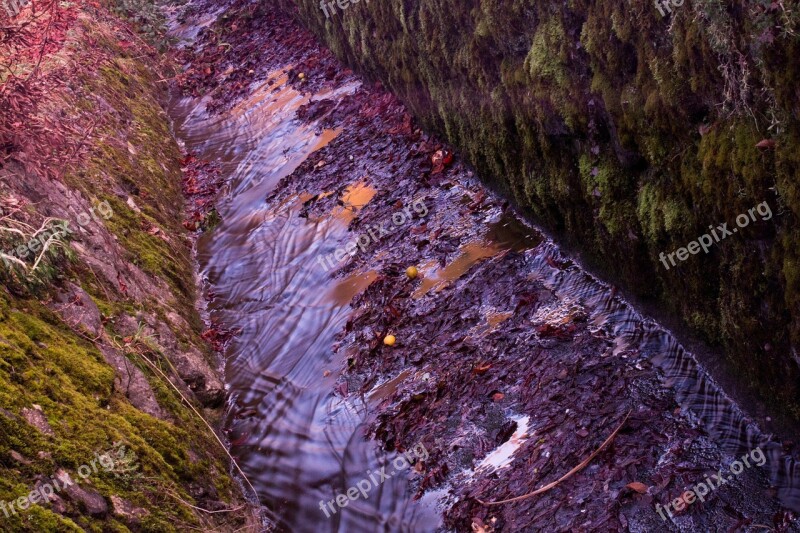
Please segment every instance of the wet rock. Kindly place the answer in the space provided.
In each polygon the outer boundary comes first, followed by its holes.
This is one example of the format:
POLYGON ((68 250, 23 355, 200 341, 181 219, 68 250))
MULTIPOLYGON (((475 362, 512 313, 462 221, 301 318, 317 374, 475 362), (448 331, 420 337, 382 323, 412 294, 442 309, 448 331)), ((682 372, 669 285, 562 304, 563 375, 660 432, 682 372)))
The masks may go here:
POLYGON ((213 408, 221 406, 224 402, 226 395, 223 383, 209 365, 200 351, 193 348, 188 351, 176 354, 171 358, 181 378, 195 395, 203 406, 213 408))
POLYGON ((54 436, 55 434, 42 410, 41 406, 35 404, 30 408, 23 408, 21 411, 23 418, 32 426, 45 435, 54 436))
POLYGON ((114 323, 114 329, 121 337, 126 338, 133 337, 139 330, 139 325, 140 319, 124 313, 116 317, 114 323))
POLYGON ((104 517, 108 512, 108 504, 102 495, 92 490, 88 489, 76 484, 69 474, 69 473, 60 468, 56 473, 55 478, 63 488, 62 494, 64 494, 72 501, 78 504, 81 508, 81 510, 95 517, 104 517))
POLYGON ((171 328, 166 323, 158 321, 155 328, 158 336, 158 344, 168 351, 178 351, 178 342, 176 337, 171 328))
POLYGON ((139 525, 142 519, 150 514, 148 510, 138 507, 137 507, 130 502, 116 495, 111 495, 110 497, 113 515, 121 519, 128 525, 139 525))
POLYGON ((171 311, 166 314, 166 317, 176 331, 189 331, 192 329, 188 322, 182 317, 176 313, 171 311))
POLYGON ((106 345, 100 345, 100 350, 108 364, 116 370, 116 374, 114 383, 115 389, 120 391, 130 402, 136 408, 152 416, 162 419, 169 418, 166 412, 161 408, 156 399, 153 389, 144 373, 117 349, 106 345))
MULTIPOLYGON (((56 494, 49 494, 48 497, 48 504, 50 505, 50 509, 55 513, 63 515, 67 514, 69 510, 69 506, 66 500, 62 498, 56 494)), ((37 483, 35 488, 41 491, 41 487, 44 483, 37 483)))
POLYGON ((53 307, 71 328, 88 333, 93 338, 99 336, 103 330, 100 312, 91 297, 80 287, 72 283, 67 283, 65 289, 58 292, 54 300, 53 307))
POLYGON ((202 500, 214 500, 220 498, 217 491, 213 484, 207 483, 198 483, 190 483, 187 487, 189 494, 195 499, 199 501, 202 500))

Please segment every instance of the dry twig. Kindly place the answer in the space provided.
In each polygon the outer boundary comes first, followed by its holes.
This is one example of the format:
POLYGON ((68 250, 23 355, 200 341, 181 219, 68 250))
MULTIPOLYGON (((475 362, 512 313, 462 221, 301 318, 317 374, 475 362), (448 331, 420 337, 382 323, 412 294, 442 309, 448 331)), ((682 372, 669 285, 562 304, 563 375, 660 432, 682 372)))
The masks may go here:
POLYGON ((532 492, 512 498, 493 502, 488 502, 478 499, 477 501, 483 505, 489 506, 496 505, 522 500, 548 491, 569 478, 584 468, 612 441, 628 419, 630 410, 625 416, 621 423, 617 427, 601 445, 588 457, 578 465, 572 469, 559 479, 532 492))

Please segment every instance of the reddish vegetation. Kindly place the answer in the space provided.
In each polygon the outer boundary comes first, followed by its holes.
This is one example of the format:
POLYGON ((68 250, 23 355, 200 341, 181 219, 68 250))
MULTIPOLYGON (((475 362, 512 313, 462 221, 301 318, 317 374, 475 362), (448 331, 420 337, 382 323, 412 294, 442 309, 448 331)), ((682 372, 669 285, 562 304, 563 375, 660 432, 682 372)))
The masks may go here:
POLYGON ((209 223, 209 216, 214 210, 213 202, 216 195, 223 182, 218 165, 208 161, 198 160, 190 153, 180 162, 183 172, 182 186, 184 194, 188 200, 187 212, 188 216, 183 222, 183 226, 188 230, 192 231, 208 227, 209 223))
POLYGON ((75 141, 75 129, 83 121, 67 116, 50 116, 40 112, 39 105, 44 95, 54 87, 68 82, 70 73, 63 69, 43 71, 42 63, 45 58, 60 51, 65 41, 66 32, 74 26, 78 12, 78 6, 56 0, 33 1, 14 19, 0 21, 0 76, 4 81, 0 86, 0 171, 9 161, 16 161, 35 174, 57 178, 62 177, 68 165, 76 162, 83 151, 85 138, 92 130, 87 130, 80 141, 75 141))

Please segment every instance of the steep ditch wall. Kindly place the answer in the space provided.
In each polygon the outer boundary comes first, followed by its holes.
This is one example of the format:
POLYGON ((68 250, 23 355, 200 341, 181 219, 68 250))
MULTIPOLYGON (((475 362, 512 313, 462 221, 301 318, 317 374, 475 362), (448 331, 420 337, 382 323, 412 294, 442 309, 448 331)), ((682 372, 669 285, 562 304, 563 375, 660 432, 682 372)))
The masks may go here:
POLYGON ((227 453, 194 410, 214 424, 221 418, 226 394, 196 306, 191 238, 183 227, 182 155, 161 105, 166 85, 157 81, 171 74, 161 55, 102 6, 55 2, 42 8, 33 22, 25 9, 16 19, 0 21, 4 28, 26 28, 27 34, 3 33, 0 56, 11 61, 0 72, 0 251, 4 254, 0 266, 0 531, 260 531, 258 519, 231 475, 227 453))
POLYGON ((781 1, 731 5, 715 0, 657 6, 649 1, 580 0, 558 3, 517 0, 368 0, 320 5, 317 0, 282 1, 352 67, 387 84, 427 126, 445 135, 492 184, 503 191, 537 222, 580 251, 590 265, 644 299, 664 307, 707 341, 724 349, 733 367, 766 401, 790 410, 800 419, 800 307, 800 230, 796 218, 800 210, 800 122, 798 116, 800 65, 800 8, 781 1), (685 246, 723 223, 738 231, 695 255, 673 256, 674 266, 660 257, 685 246), (762 203, 762 211, 739 230, 735 218, 762 203))

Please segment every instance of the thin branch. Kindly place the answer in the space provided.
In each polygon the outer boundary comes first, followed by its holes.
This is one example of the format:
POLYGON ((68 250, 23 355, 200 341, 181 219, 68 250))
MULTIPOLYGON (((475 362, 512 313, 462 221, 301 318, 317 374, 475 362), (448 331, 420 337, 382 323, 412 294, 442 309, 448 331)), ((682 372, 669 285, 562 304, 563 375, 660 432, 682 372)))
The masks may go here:
POLYGON ((63 246, 63 243, 56 236, 55 232, 54 234, 50 236, 43 246, 42 250, 31 268, 31 272, 35 272, 36 269, 43 258, 45 254, 49 249, 52 242, 55 241, 55 246, 63 246))
POLYGON ((174 498, 183 504, 196 510, 203 512, 207 514, 211 514, 228 513, 238 511, 245 507, 245 505, 241 505, 235 508, 228 509, 224 509, 213 511, 202 508, 194 505, 181 498, 181 497, 168 488, 164 487, 165 493, 170 496, 174 498))
POLYGON ((627 420, 631 412, 630 410, 625 416, 621 423, 617 427, 600 446, 600 447, 587 458, 559 479, 541 488, 527 494, 504 500, 488 502, 478 499, 477 501, 483 505, 487 506, 498 505, 522 500, 548 491, 569 478, 584 468, 612 441, 623 426, 627 420))
POLYGON ((170 380, 166 374, 145 355, 137 352, 137 354, 154 370, 164 379, 169 383, 169 384, 178 394, 187 405, 209 429, 239 473, 243 478, 257 498, 258 493, 251 483, 246 475, 240 467, 238 463, 228 450, 227 447, 219 437, 214 429, 198 411, 191 402, 187 399, 176 385, 170 380))

